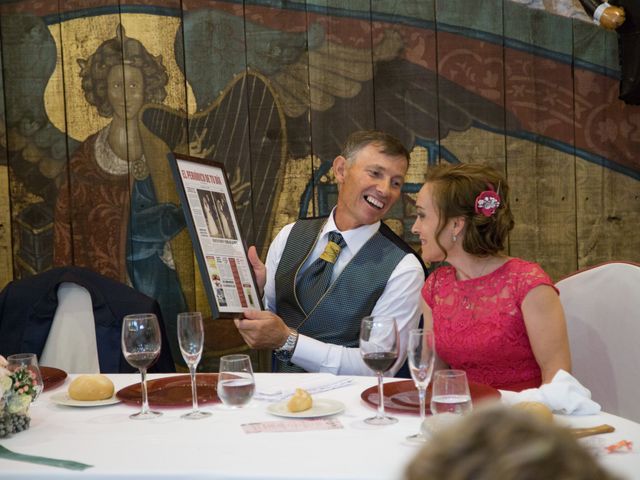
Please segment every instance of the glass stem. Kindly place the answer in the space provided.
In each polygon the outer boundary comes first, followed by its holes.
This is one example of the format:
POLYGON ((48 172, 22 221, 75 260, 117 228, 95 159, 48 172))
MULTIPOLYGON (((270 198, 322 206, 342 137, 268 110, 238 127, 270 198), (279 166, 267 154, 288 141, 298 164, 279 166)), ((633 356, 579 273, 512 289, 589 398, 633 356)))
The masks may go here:
POLYGON ((383 376, 382 372, 377 372, 378 378, 379 400, 377 415, 378 418, 384 418, 385 416, 384 404, 383 383, 383 376))
POLYGON ((420 413, 421 421, 425 421, 426 412, 425 414, 426 406, 426 388, 418 388, 420 407, 420 413))
POLYGON ((141 379, 142 393, 142 401, 141 414, 145 414, 149 412, 149 408, 147 391, 146 376, 146 368, 140 368, 141 379))
POLYGON ((192 407, 193 411, 199 410, 198 409, 197 387, 196 380, 196 364, 190 364, 189 369, 191 378, 192 394, 192 407))

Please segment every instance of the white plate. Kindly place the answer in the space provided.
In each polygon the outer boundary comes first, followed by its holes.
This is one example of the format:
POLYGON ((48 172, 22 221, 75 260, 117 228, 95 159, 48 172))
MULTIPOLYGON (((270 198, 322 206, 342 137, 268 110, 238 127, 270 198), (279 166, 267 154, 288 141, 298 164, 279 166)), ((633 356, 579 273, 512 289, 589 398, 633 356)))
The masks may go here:
POLYGON ((121 402, 115 395, 107 399, 102 400, 90 401, 82 401, 73 399, 69 397, 68 393, 63 391, 52 395, 50 398, 53 402, 60 405, 78 407, 92 407, 109 405, 121 402))
POLYGON ((273 404, 271 404, 267 407, 267 411, 272 414, 283 417, 300 418, 310 418, 323 417, 340 413, 345 410, 345 405, 340 401, 329 399, 318 399, 314 398, 312 408, 299 412, 290 412, 287 408, 288 400, 273 404))

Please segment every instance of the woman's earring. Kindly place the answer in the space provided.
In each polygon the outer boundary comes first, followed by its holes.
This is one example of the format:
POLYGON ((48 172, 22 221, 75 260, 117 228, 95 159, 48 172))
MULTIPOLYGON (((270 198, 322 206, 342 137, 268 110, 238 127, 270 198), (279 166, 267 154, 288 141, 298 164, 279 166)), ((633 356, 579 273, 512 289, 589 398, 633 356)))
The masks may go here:
POLYGON ((452 237, 452 241, 455 243, 457 240, 457 236, 454 234, 452 237))

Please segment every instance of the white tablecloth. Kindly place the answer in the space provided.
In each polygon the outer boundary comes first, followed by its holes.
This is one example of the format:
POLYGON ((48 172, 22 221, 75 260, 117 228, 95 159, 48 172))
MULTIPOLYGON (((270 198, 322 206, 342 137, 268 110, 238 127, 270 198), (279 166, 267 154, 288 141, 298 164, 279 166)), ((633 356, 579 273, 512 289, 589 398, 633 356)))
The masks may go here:
MULTIPOLYGON (((41 396, 31 410, 32 421, 30 429, 0 441, 7 448, 16 452, 78 461, 95 466, 81 472, 0 459, 0 479, 94 478, 141 479, 379 479, 400 479, 405 466, 420 447, 406 441, 405 437, 418 431, 419 417, 411 415, 395 415, 400 419, 397 424, 383 427, 368 426, 361 421, 375 412, 359 398, 363 390, 376 384, 375 377, 354 377, 350 386, 317 394, 319 398, 338 399, 346 405, 345 412, 337 416, 345 428, 336 430, 284 433, 245 434, 240 425, 246 423, 280 420, 266 412, 267 403, 255 400, 243 409, 231 410, 217 404, 204 406, 214 414, 205 420, 190 421, 179 418, 187 409, 178 408, 166 409, 163 416, 153 420, 133 421, 127 417, 138 408, 123 404, 91 408, 79 408, 59 406, 50 400, 51 395, 67 388, 69 382, 41 396)), ((564 417, 559 420, 580 427, 609 423, 617 429, 614 433, 598 436, 604 446, 623 439, 633 441, 635 449, 632 453, 621 453, 600 456, 602 463, 624 478, 640 479, 640 424, 604 413, 596 416, 580 417, 564 417)), ((270 387, 279 386, 279 374, 256 374, 258 386, 270 387)), ((117 389, 139 381, 139 375, 111 375, 117 389)), ((288 385, 310 381, 310 374, 292 374, 286 378, 288 385)))

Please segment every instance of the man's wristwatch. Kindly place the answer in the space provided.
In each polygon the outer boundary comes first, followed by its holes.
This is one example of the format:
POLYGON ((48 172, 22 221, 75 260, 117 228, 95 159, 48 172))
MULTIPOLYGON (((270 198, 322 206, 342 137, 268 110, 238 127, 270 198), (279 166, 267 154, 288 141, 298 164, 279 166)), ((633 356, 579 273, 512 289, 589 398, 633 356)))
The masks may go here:
POLYGON ((290 333, 285 342, 282 346, 274 350, 274 354, 277 359, 284 362, 289 362, 293 355, 298 339, 298 332, 294 329, 290 329, 290 333))

